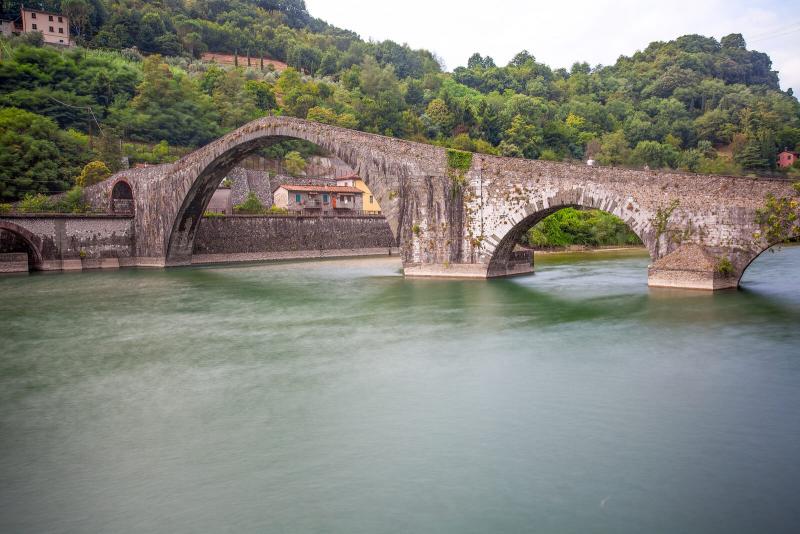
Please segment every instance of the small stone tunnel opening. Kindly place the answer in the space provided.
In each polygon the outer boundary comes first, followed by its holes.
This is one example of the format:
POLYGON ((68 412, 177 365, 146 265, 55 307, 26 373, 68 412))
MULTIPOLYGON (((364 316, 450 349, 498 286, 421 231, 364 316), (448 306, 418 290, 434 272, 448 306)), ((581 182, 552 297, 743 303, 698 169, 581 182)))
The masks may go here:
POLYGON ((134 213, 134 199, 132 190, 129 184, 124 181, 119 181, 113 186, 111 197, 111 208, 113 213, 127 215, 134 213))
POLYGON ((27 255, 29 270, 35 270, 39 268, 39 260, 33 245, 23 236, 9 229, 0 228, 0 254, 23 253, 27 255))

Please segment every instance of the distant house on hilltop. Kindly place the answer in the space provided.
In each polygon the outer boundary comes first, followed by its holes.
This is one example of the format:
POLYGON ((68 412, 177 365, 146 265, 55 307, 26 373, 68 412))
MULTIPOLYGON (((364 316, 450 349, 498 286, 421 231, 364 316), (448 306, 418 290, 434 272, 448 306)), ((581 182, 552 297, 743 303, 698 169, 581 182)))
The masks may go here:
POLYGON ((793 151, 785 150, 777 155, 777 160, 778 166, 782 168, 789 167, 793 165, 800 157, 800 153, 793 151))
POLYGON ((20 16, 17 20, 0 22, 0 29, 3 35, 14 35, 38 32, 42 34, 44 43, 61 46, 72 46, 72 41, 70 37, 70 29, 69 18, 63 15, 46 11, 27 8, 23 6, 20 10, 20 16))

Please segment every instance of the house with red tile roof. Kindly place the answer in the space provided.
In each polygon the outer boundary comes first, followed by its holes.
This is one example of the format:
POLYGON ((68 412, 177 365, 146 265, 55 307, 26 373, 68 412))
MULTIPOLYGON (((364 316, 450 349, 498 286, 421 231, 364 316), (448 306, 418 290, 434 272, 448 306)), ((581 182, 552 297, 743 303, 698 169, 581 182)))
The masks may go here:
POLYGON ((346 186, 318 185, 303 185, 281 184, 273 193, 274 205, 292 212, 308 214, 330 215, 338 213, 342 214, 357 213, 362 210, 362 191, 356 187, 346 186))

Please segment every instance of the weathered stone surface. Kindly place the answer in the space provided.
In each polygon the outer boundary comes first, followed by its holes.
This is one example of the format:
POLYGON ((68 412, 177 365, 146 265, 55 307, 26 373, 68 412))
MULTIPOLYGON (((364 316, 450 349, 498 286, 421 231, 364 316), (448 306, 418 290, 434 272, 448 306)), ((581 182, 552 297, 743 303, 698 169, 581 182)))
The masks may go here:
POLYGON ((194 241, 193 255, 212 255, 261 254, 264 258, 270 253, 301 251, 322 251, 368 249, 377 249, 387 253, 392 248, 396 248, 396 244, 386 221, 379 217, 338 217, 233 216, 216 218, 203 218, 194 241))
MULTIPOLYGON (((233 216, 225 218, 204 218, 194 243, 193 263, 209 263, 321 257, 400 254, 386 221, 379 217, 325 217, 233 216)), ((0 218, 0 253, 25 258, 24 269, 45 270, 78 270, 129 267, 165 267, 164 257, 146 257, 133 255, 136 240, 132 218, 64 215, 42 216, 0 218)), ((0 272, 22 269, 19 264, 11 265, 0 265, 0 272)))
POLYGON ((119 258, 128 258, 132 256, 135 241, 133 221, 133 217, 68 215, 8 216, 0 220, 0 230, 11 233, 23 240, 29 253, 31 270, 79 270, 85 268, 106 268, 113 264, 117 264, 119 258), (104 260, 114 258, 110 262, 104 260))
POLYGON ((29 272, 28 254, 24 253, 4 253, 0 252, 0 273, 6 274, 7 273, 12 273, 29 272))
POLYGON ((738 286, 738 278, 734 277, 733 273, 726 274, 719 272, 720 259, 716 258, 698 244, 688 243, 681 246, 676 250, 658 259, 648 269, 648 284, 653 287, 672 287, 690 289, 714 290, 734 287, 738 286))

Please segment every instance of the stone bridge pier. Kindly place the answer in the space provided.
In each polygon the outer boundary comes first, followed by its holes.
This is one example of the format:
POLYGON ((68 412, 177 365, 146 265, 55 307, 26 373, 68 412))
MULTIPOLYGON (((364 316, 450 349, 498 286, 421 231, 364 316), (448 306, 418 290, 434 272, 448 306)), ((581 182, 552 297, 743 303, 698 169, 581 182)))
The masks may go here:
POLYGON ((142 266, 173 266, 190 264, 197 228, 216 187, 233 166, 253 151, 284 139, 300 139, 313 143, 349 164, 367 184, 382 208, 401 253, 406 276, 487 278, 532 272, 529 256, 514 249, 526 231, 547 215, 568 206, 600 209, 622 218, 641 239, 650 254, 649 285, 711 290, 737 286, 742 274, 753 259, 771 245, 756 236, 755 214, 768 193, 782 198, 793 194, 789 182, 600 167, 459 153, 437 147, 285 117, 265 117, 252 122, 171 164, 124 171, 86 190, 88 199, 98 208, 113 209, 115 191, 125 190, 124 205, 133 207, 131 264, 142 266))

